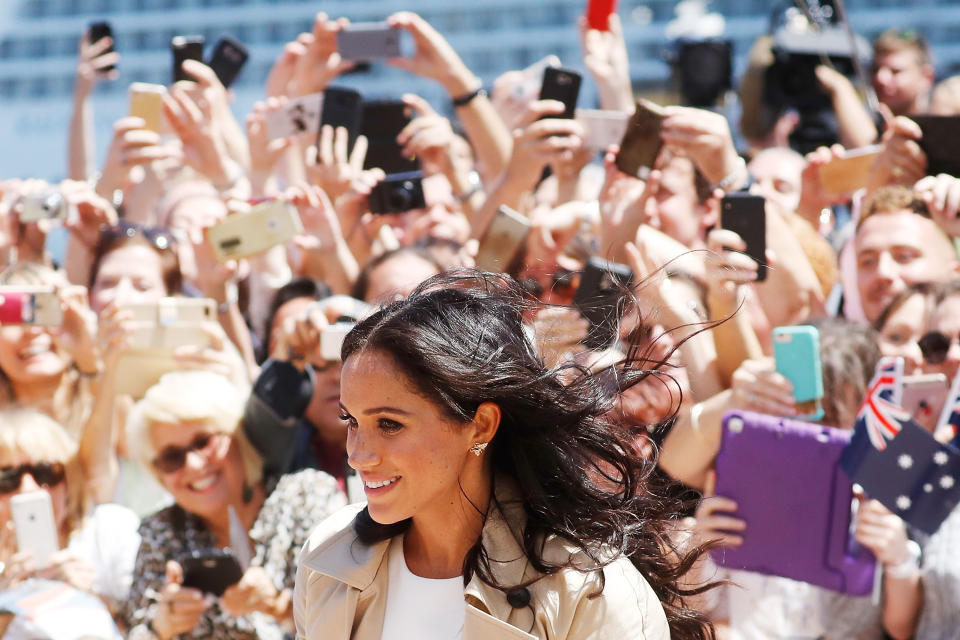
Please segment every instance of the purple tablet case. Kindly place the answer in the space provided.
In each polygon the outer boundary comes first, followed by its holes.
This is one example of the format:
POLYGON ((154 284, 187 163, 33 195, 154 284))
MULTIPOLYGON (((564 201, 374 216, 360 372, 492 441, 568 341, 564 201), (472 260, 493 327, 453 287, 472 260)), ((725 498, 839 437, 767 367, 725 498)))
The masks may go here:
POLYGON ((852 484, 838 464, 841 453, 850 439, 850 432, 814 424, 743 411, 731 411, 724 417, 721 448, 716 461, 716 494, 734 499, 738 505, 736 516, 747 522, 742 547, 713 549, 713 559, 722 566, 790 578, 851 595, 867 595, 873 590, 875 560, 872 554, 855 543, 850 532, 852 484))

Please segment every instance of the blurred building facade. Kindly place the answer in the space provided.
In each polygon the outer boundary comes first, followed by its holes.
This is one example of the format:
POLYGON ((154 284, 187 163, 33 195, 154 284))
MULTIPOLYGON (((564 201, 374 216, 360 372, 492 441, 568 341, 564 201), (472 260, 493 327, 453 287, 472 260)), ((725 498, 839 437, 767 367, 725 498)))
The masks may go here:
MULTIPOLYGON (((178 34, 204 34, 209 49, 222 34, 231 34, 250 47, 250 60, 235 85, 235 112, 241 117, 262 94, 263 80, 284 43, 310 28, 313 15, 320 10, 356 21, 378 21, 400 9, 414 9, 444 34, 487 87, 502 71, 521 68, 553 52, 568 66, 582 69, 576 21, 583 11, 585 0, 473 0, 461 3, 449 0, 99 0, 0 0, 0 176, 37 176, 55 180, 65 175, 67 135, 78 37, 90 22, 107 18, 112 24, 121 61, 119 81, 100 84, 93 96, 98 151, 102 158, 113 121, 127 113, 127 86, 134 81, 168 84, 170 76, 169 39, 178 34)), ((960 58, 960 0, 848 0, 847 7, 856 31, 869 38, 891 25, 918 27, 929 36, 941 71, 960 58)), ((639 90, 665 85, 671 74, 663 55, 669 48, 664 26, 675 17, 673 0, 620 0, 620 11, 629 48, 634 86, 639 90)), ((752 40, 769 29, 772 4, 767 0, 712 0, 708 8, 726 17, 726 37, 734 41, 735 73, 741 70, 752 40)), ((338 83, 355 87, 372 97, 397 96, 410 90, 421 94, 442 110, 447 110, 446 97, 437 85, 377 63, 367 72, 348 75, 338 83)), ((587 80, 580 106, 593 106, 595 91, 587 80)))

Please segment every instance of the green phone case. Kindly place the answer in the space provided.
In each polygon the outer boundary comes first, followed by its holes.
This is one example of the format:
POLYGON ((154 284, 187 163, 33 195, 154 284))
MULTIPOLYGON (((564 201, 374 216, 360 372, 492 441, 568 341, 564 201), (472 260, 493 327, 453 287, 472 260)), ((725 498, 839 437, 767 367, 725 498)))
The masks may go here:
POLYGON ((819 420, 825 415, 819 402, 824 394, 819 343, 819 333, 816 327, 808 325, 791 326, 778 327, 773 330, 773 345, 777 372, 787 378, 793 385, 795 399, 798 404, 816 402, 817 406, 815 411, 797 417, 802 419, 819 420))

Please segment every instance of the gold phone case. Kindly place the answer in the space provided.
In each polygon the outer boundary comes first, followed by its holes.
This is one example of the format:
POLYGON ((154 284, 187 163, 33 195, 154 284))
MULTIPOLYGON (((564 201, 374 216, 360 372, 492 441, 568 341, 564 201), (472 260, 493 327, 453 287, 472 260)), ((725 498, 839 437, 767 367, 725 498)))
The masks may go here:
POLYGON ((130 108, 129 115, 142 118, 146 123, 145 128, 159 134, 163 123, 163 104, 162 99, 167 89, 161 85, 135 82, 131 84, 129 90, 130 108))
POLYGON ((304 231, 296 208, 286 202, 275 200, 256 205, 248 212, 233 214, 207 230, 207 239, 220 263, 245 258, 262 253, 277 245, 286 243, 304 231))

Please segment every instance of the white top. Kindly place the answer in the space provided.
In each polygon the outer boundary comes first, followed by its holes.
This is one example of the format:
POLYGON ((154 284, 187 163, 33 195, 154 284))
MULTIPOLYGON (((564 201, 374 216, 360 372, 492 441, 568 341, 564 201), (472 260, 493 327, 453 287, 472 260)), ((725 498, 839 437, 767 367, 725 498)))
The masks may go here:
POLYGON ((464 585, 462 577, 443 579, 432 579, 415 576, 407 567, 403 551, 403 536, 397 536, 391 542, 388 554, 388 585, 385 615, 381 640, 458 640, 462 638, 465 616, 464 585))
POLYGON ((95 570, 94 593, 120 600, 126 600, 132 581, 133 570, 140 544, 140 536, 138 532, 139 520, 134 512, 115 504, 102 504, 97 506, 71 535, 67 547, 91 563, 95 570))

